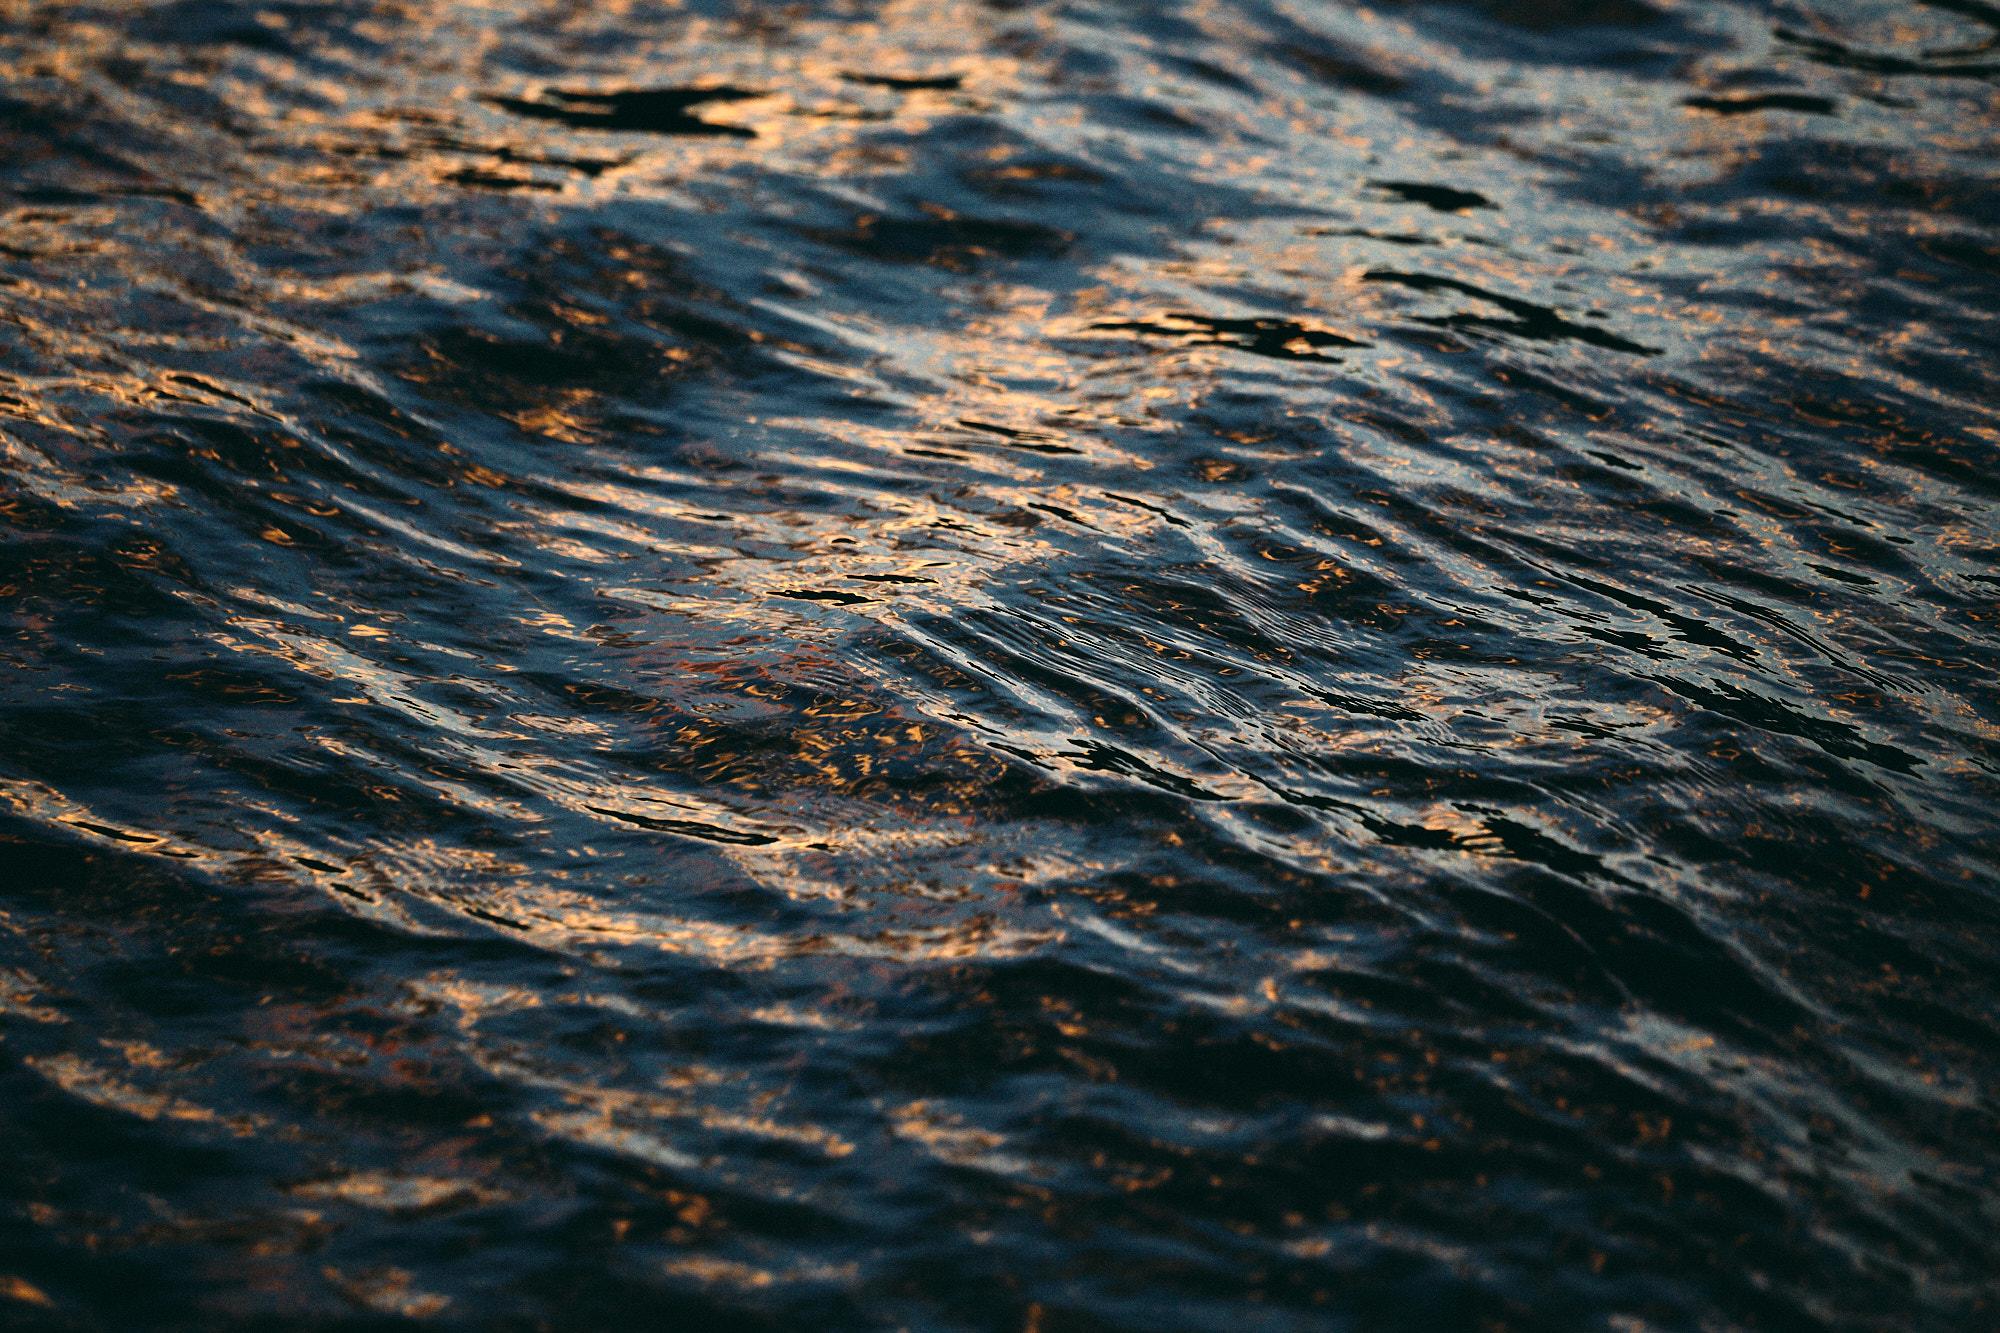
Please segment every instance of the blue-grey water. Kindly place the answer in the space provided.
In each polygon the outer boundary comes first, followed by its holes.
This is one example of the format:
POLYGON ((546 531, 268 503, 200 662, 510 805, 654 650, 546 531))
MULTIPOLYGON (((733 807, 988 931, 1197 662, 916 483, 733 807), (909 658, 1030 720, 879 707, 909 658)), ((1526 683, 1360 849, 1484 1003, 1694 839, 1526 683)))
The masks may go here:
POLYGON ((2000 1327, 2000 15, 1990 0, 804 0, 23 1, 0 6, 0 1318, 23 1328, 828 1328, 942 1330, 1969 1330, 2000 1327))

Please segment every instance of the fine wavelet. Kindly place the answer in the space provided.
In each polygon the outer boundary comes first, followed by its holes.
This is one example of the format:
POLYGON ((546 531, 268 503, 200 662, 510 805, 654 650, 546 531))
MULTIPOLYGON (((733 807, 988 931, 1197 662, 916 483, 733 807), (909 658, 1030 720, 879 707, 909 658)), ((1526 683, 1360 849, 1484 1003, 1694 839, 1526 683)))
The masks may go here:
POLYGON ((0 1117, 0 1322, 36 1327, 624 1326, 1014 1328, 1977 1328, 1993 1320, 2000 1154, 2000 828, 2000 422, 1990 370, 2000 275, 1994 85, 2000 13, 1984 0, 1518 0, 1280 3, 493 4, 64 0, 0 13, 0 1117))

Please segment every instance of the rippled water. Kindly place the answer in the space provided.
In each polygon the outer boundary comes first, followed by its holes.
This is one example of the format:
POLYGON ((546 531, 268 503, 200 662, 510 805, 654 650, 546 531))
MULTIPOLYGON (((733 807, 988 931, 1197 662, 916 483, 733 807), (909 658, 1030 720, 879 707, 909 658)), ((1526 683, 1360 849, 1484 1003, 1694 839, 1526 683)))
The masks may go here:
POLYGON ((0 25, 0 1311, 48 1327, 323 1325, 384 1318, 550 1327, 1973 1329, 2000 1321, 2000 395, 2000 9, 1985 0, 859 1, 102 3, 8 4, 0 25))

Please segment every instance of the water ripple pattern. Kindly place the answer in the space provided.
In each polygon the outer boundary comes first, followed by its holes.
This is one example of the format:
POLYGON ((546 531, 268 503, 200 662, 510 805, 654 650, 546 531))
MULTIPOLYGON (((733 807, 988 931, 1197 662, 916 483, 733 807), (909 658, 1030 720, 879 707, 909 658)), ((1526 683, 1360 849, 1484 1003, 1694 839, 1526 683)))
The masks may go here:
POLYGON ((2000 9, 1984 0, 629 0, 49 0, 0 8, 0 1320, 38 1328, 569 1328, 1971 1330, 2000 1320, 2000 9))

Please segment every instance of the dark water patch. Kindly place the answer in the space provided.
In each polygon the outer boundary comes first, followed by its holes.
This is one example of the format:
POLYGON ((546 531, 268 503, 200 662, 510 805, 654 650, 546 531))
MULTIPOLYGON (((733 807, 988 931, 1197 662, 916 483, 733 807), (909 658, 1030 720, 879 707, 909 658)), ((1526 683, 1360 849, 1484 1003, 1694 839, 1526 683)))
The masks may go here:
POLYGON ((2000 276, 2000 247, 1968 237, 1943 236, 1922 238, 1916 243, 1925 254, 1958 266, 1991 276, 2000 276))
POLYGON ((764 95, 759 92, 726 86, 710 87, 570 92, 551 88, 536 98, 488 97, 489 103, 518 116, 554 121, 576 128, 670 135, 709 135, 755 138, 755 131, 744 127, 705 121, 690 110, 711 103, 747 100, 764 95))
MULTIPOLYGON (((1831 39, 1780 28, 1775 33, 1780 40, 1800 51, 1807 59, 1822 65, 1888 77, 1909 77, 1986 79, 2000 73, 2000 62, 1967 60, 1929 55, 1915 56, 1858 49, 1831 39)), ((1982 46, 1967 54, 1976 54, 1988 49, 1982 46)))
POLYGON ((1255 85, 1246 79, 1212 62, 1180 52, 1165 54, 1164 59, 1171 67, 1185 72, 1203 81, 1236 93, 1255 93, 1255 85))
POLYGON ((1537 341, 1575 341, 1625 353, 1646 356, 1657 355, 1660 349, 1650 348, 1600 328, 1569 319, 1554 310, 1529 302, 1497 294, 1455 279, 1385 270, 1372 270, 1364 275, 1366 281, 1392 284, 1418 291, 1454 291, 1489 302, 1508 312, 1514 318, 1506 319, 1467 312, 1448 316, 1426 317, 1419 321, 1440 327, 1482 329, 1537 341))
POLYGON ((899 91, 954 91, 962 86, 965 77, 959 74, 915 75, 872 74, 848 72, 843 76, 852 82, 899 91))
POLYGON ((1644 27, 1661 21, 1660 11, 1642 0, 1480 0, 1471 7, 1501 22, 1535 31, 1600 28, 1644 27))
POLYGON ((1350 237, 1403 247, 1420 247, 1440 244, 1440 240, 1422 235, 1389 233, 1361 228, 1344 228, 1340 229, 1309 229, 1307 234, 1350 237))
POLYGON ((866 257, 894 263, 919 263, 952 270, 968 270, 988 260, 1053 257, 1067 249, 1073 237, 1062 230, 1037 223, 1005 219, 985 219, 955 215, 948 209, 932 208, 925 217, 891 217, 871 214, 858 217, 846 230, 816 230, 809 233, 815 239, 866 257))
POLYGON ((1790 93, 1765 93, 1691 97, 1684 100, 1683 105, 1720 115, 1731 116, 1771 110, 1791 111, 1804 114, 1833 115, 1837 105, 1832 99, 1808 94, 1790 93))
POLYGON ((1494 207, 1491 201, 1476 192, 1432 184, 1378 180, 1369 182, 1371 187, 1388 193, 1404 201, 1423 205, 1435 211, 1446 213, 1460 213, 1475 209, 1489 209, 1494 207))
POLYGON ((1408 80, 1349 52, 1307 40, 1281 47, 1275 52, 1280 60, 1299 69, 1315 81, 1334 88, 1379 96, 1389 96, 1401 93, 1408 87, 1408 80))
POLYGON ((559 192, 562 187, 558 183, 542 181, 526 175, 515 175, 465 166, 449 173, 443 178, 452 183, 470 187, 506 191, 530 191, 559 192))
POLYGON ((1124 332, 1196 345, 1231 347, 1263 357, 1298 360, 1335 360, 1320 349, 1332 347, 1359 348, 1369 345, 1349 337, 1288 320, 1268 318, 1221 318, 1171 311, 1155 321, 1108 321, 1090 326, 1094 329, 1110 332, 1124 332))

